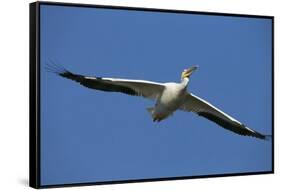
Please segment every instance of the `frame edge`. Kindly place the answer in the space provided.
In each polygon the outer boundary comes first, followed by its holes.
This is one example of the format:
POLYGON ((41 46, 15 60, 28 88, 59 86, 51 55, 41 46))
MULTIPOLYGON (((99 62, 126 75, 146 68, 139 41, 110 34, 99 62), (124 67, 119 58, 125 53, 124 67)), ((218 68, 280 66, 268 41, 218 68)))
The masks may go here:
POLYGON ((275 174, 274 143, 274 16, 264 15, 254 15, 230 13, 208 12, 181 10, 160 9, 156 8, 128 7, 124 6, 102 5, 91 4, 69 3, 42 1, 38 1, 29 4, 29 73, 29 123, 29 186, 36 189, 47 188, 70 187, 84 186, 101 185, 107 185, 129 183, 151 182, 158 181, 166 181, 192 179, 208 178, 221 177, 229 177, 265 174, 275 174), (207 175, 174 177, 130 180, 114 181, 91 182, 79 183, 44 185, 41 184, 40 169, 40 87, 40 22, 40 5, 70 6, 101 8, 127 10, 161 12, 183 13, 194 14, 199 14, 217 16, 225 16, 242 17, 257 18, 270 19, 272 22, 272 94, 272 158, 272 171, 267 171, 240 173, 223 174, 207 175))
POLYGON ((38 69, 37 65, 38 61, 38 21, 39 16, 38 14, 39 2, 34 2, 29 4, 29 186, 35 188, 40 188, 40 166, 39 161, 40 161, 39 157, 38 136, 39 136, 38 123, 37 94, 38 90, 37 86, 38 84, 37 75, 38 69))

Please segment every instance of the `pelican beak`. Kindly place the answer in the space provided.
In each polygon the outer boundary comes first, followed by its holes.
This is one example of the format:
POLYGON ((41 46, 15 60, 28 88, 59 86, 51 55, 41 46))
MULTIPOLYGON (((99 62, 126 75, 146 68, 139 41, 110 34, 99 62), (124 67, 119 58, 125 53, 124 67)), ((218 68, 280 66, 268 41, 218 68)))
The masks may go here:
POLYGON ((184 70, 182 74, 182 78, 190 77, 193 72, 198 68, 198 66, 194 66, 189 68, 184 70))

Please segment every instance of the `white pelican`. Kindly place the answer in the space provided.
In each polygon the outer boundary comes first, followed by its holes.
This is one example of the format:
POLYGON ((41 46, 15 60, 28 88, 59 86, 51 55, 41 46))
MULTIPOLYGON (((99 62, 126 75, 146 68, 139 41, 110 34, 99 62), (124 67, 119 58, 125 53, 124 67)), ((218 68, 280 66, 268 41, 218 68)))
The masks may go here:
POLYGON ((144 80, 137 80, 114 78, 107 78, 92 76, 85 76, 71 72, 58 65, 53 64, 46 67, 47 71, 54 72, 60 76, 77 82, 86 87, 97 90, 112 92, 118 92, 128 94, 128 95, 139 96, 150 99, 155 100, 156 105, 147 109, 153 120, 158 122, 172 115, 177 110, 181 110, 195 113, 212 121, 224 128, 240 135, 256 137, 262 139, 266 139, 267 136, 260 133, 247 127, 243 124, 206 101, 187 91, 189 81, 192 74, 198 67, 194 66, 183 71, 181 75, 181 83, 176 83, 172 82, 166 83, 161 83, 144 80))

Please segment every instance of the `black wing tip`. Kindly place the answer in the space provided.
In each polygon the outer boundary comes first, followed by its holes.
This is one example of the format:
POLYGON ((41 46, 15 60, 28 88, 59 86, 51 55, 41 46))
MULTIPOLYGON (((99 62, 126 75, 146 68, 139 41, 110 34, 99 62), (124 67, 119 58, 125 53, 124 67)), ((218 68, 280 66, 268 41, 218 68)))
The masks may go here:
POLYGON ((259 139, 267 141, 270 141, 272 139, 272 135, 264 135, 259 133, 258 135, 247 135, 258 139, 259 139))
POLYGON ((247 135, 250 136, 263 140, 266 140, 267 141, 271 139, 266 136, 259 133, 258 134, 256 133, 252 135, 247 135))
POLYGON ((48 62, 45 63, 45 69, 48 73, 49 72, 63 76, 62 75, 65 73, 71 73, 61 65, 54 62, 53 60, 49 59, 48 58, 48 62))
POLYGON ((272 135, 265 135, 256 131, 252 129, 250 129, 246 126, 243 124, 241 125, 253 133, 246 134, 247 136, 251 136, 256 138, 268 141, 272 139, 272 135))
POLYGON ((53 73, 65 78, 71 79, 75 79, 78 75, 75 74, 71 72, 61 65, 54 62, 53 60, 49 59, 48 58, 48 62, 45 65, 45 70, 48 72, 53 73))
POLYGON ((264 135, 263 141, 264 140, 268 141, 272 140, 272 135, 264 135))

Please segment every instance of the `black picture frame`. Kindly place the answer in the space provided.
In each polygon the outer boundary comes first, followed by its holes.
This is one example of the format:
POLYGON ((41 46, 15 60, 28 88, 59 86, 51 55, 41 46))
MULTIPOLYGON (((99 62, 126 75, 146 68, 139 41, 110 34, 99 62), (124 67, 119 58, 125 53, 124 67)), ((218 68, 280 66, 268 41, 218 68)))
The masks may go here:
POLYGON ((37 188, 65 187, 72 186, 94 185, 107 184, 133 183, 138 182, 165 181, 163 180, 176 180, 200 178, 235 176, 249 175, 266 174, 274 174, 274 17, 272 16, 237 14, 228 13, 206 12, 179 10, 171 10, 150 8, 128 7, 118 6, 82 4, 70 3, 48 2, 34 2, 29 4, 29 32, 30 46, 29 53, 30 64, 29 66, 30 70, 29 83, 30 87, 29 92, 29 119, 30 123, 29 130, 29 183, 30 187, 37 188), (51 5, 73 7, 103 8, 107 9, 130 10, 138 11, 159 12, 181 13, 186 14, 214 15, 219 16, 243 17, 252 18, 264 18, 271 19, 272 23, 272 72, 272 103, 272 108, 272 171, 224 174, 212 175, 188 176, 177 177, 159 178, 147 179, 131 180, 113 181, 86 183, 76 183, 52 185, 41 185, 40 180, 40 71, 40 5, 51 5))

